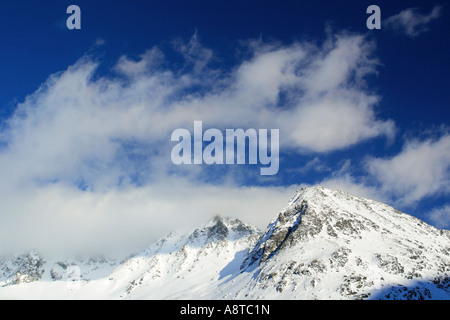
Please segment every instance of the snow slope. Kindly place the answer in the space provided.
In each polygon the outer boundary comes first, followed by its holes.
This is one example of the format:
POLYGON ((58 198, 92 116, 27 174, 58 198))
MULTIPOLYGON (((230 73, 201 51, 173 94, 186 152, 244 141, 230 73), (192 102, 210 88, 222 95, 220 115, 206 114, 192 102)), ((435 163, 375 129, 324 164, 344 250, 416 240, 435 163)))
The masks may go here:
POLYGON ((450 299, 450 231, 435 228, 420 220, 377 201, 356 197, 342 191, 314 187, 300 189, 263 232, 236 219, 216 217, 203 226, 185 234, 172 233, 141 253, 121 262, 102 259, 91 259, 79 261, 47 261, 34 252, 0 261, 0 299, 450 299))

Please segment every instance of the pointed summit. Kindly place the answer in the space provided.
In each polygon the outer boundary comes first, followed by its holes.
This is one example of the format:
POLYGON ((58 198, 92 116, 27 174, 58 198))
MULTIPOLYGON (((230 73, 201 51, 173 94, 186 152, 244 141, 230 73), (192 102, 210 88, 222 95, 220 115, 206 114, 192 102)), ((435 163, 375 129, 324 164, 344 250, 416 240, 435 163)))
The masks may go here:
POLYGON ((314 298, 322 289, 337 297, 358 298, 368 298, 375 290, 384 289, 382 296, 398 297, 404 299, 402 291, 408 292, 417 297, 427 298, 426 293, 437 288, 445 289, 442 293, 448 296, 450 231, 437 229, 414 217, 403 213, 385 204, 372 200, 354 196, 342 191, 318 187, 300 189, 285 207, 269 225, 240 267, 242 272, 258 274, 257 280, 250 280, 249 287, 262 289, 273 288, 280 293, 289 289, 294 291, 287 295, 302 296, 295 288, 300 286, 308 292, 305 297, 314 298), (411 290, 398 290, 392 286, 399 283, 411 283, 413 280, 421 284, 411 290), (321 282, 321 289, 317 289, 317 284, 321 282), (427 288, 429 283, 437 284, 427 288))
POLYGON ((414 217, 403 213, 385 204, 372 200, 354 196, 345 192, 317 186, 309 188, 303 188, 296 192, 287 205, 269 225, 266 231, 252 250, 243 268, 256 262, 261 263, 275 255, 278 251, 294 246, 300 242, 306 241, 320 235, 332 242, 341 240, 346 242, 359 240, 381 234, 386 239, 395 234, 397 238, 408 239, 411 233, 416 234, 440 235, 445 232, 437 229, 414 217))

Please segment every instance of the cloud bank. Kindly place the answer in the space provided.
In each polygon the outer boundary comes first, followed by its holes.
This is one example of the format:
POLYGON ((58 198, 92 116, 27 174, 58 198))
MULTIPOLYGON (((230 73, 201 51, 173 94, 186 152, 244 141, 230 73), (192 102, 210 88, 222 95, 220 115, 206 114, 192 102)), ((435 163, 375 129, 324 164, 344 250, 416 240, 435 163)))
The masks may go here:
MULTIPOLYGON (((378 118, 376 108, 381 99, 367 88, 366 79, 375 73, 378 62, 373 56, 374 44, 361 35, 342 33, 329 36, 323 43, 297 42, 286 45, 251 40, 245 43, 246 57, 240 57, 234 66, 212 67, 211 59, 217 59, 213 51, 200 43, 196 33, 188 42, 174 41, 174 51, 185 60, 183 66, 173 67, 160 46, 151 48, 136 59, 123 55, 108 74, 100 74, 97 69, 101 61, 94 57, 85 56, 64 71, 53 75, 35 92, 30 94, 3 126, 0 136, 0 220, 0 251, 27 249, 31 247, 50 252, 124 251, 129 253, 130 248, 142 248, 172 229, 193 225, 217 214, 234 216, 262 227, 285 205, 297 186, 261 186, 240 180, 242 169, 221 167, 214 171, 198 166, 178 167, 171 163, 171 132, 178 128, 191 129, 195 120, 201 120, 205 126, 217 128, 273 128, 280 129, 280 149, 302 155, 327 153, 348 148, 377 137, 392 139, 396 130, 393 120, 378 118)), ((371 159, 368 172, 376 176, 384 192, 400 192, 401 187, 424 179, 429 190, 436 176, 448 169, 442 167, 404 178, 405 170, 397 170, 398 162, 410 159, 412 166, 430 161, 434 164, 447 160, 448 138, 440 142, 425 142, 425 146, 409 143, 402 154, 391 159, 371 159), (433 153, 422 162, 415 155, 421 153, 421 147, 433 153), (386 173, 397 169, 395 181, 386 173)), ((407 192, 407 201, 412 201, 433 191, 411 187, 407 192)), ((343 175, 334 177, 336 184, 343 175)), ((441 187, 448 187, 443 179, 441 187)))

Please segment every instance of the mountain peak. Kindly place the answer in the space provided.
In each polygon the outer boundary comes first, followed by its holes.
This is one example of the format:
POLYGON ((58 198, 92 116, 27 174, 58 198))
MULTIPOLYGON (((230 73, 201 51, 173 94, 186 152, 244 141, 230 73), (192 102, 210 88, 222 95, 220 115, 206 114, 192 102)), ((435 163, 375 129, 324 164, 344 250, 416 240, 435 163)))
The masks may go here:
POLYGON ((294 246, 298 243, 315 237, 319 235, 332 241, 337 241, 338 238, 348 242, 360 239, 367 234, 375 233, 388 234, 396 234, 401 237, 408 237, 406 230, 423 233, 442 234, 441 231, 412 216, 403 213, 383 203, 369 199, 358 197, 342 191, 316 186, 302 188, 296 192, 287 205, 268 226, 265 232, 253 249, 244 263, 243 268, 258 262, 259 264, 272 257, 281 250, 294 246))
POLYGON ((406 292, 414 297, 431 298, 430 290, 444 289, 443 294, 448 296, 449 277, 449 236, 447 231, 437 229, 414 217, 399 211, 381 202, 354 196, 345 192, 321 187, 299 189, 286 206, 269 225, 240 267, 242 273, 251 273, 257 268, 258 276, 252 285, 263 288, 275 287, 277 292, 283 292, 289 288, 293 290, 301 284, 313 298, 318 293, 317 284, 321 281, 328 282, 326 289, 339 297, 343 296, 357 298, 368 297, 375 290, 384 289, 378 293, 380 297, 410 298, 405 296, 406 292), (398 289, 392 283, 419 283, 414 288, 407 290, 405 286, 398 289), (333 275, 345 275, 341 282, 331 279, 333 275), (331 287, 340 282, 338 288, 331 287))
POLYGON ((188 239, 188 243, 203 243, 205 244, 218 242, 223 241, 234 241, 247 236, 254 233, 256 233, 259 231, 255 228, 245 223, 238 219, 229 217, 224 217, 217 215, 207 222, 203 227, 195 229, 190 235, 188 239))
POLYGON ((320 231, 322 226, 321 218, 317 216, 320 211, 312 209, 325 204, 328 198, 332 196, 339 196, 338 191, 325 188, 321 186, 316 186, 312 187, 304 187, 298 190, 290 200, 288 204, 269 225, 265 233, 260 239, 249 255, 242 267, 244 268, 257 262, 261 263, 273 256, 285 245, 286 241, 292 240, 295 232, 299 236, 303 235, 314 234, 320 231), (302 223, 302 215, 308 214, 307 221, 302 223), (303 227, 297 232, 299 225, 303 227))

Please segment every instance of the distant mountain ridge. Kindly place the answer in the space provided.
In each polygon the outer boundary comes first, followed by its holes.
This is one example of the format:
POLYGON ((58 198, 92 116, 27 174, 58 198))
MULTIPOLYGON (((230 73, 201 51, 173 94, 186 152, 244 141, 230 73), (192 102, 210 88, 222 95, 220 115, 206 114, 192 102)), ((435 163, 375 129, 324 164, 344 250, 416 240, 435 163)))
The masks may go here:
POLYGON ((237 219, 216 217, 203 226, 185 234, 171 233, 137 255, 123 261, 108 260, 99 258, 79 261, 46 261, 35 251, 0 261, 0 299, 6 299, 177 299, 450 299, 450 231, 437 229, 418 219, 377 201, 353 196, 345 192, 319 187, 300 189, 263 232, 237 219))

